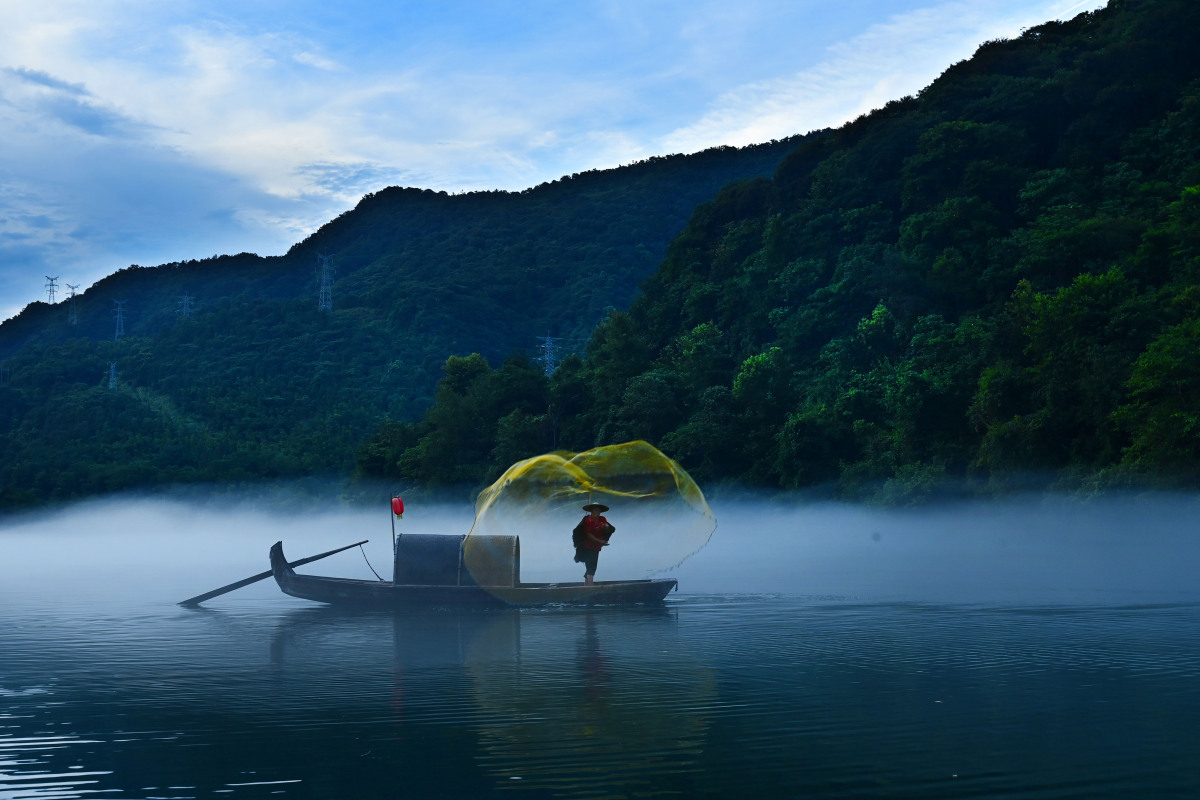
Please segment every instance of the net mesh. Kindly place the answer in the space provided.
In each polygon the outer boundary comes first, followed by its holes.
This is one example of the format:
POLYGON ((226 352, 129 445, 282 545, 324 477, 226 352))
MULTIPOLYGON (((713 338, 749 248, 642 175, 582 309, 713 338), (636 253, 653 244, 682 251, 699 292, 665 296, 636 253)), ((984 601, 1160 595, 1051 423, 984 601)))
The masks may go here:
POLYGON ((575 453, 553 452, 516 463, 477 496, 475 521, 464 545, 464 563, 470 569, 484 559, 479 536, 520 535, 522 579, 526 582, 580 581, 583 567, 573 563, 574 551, 570 532, 585 514, 581 506, 595 501, 610 507, 604 515, 616 530, 601 556, 597 580, 639 579, 673 568, 706 545, 717 524, 700 488, 678 464, 642 440, 575 453))

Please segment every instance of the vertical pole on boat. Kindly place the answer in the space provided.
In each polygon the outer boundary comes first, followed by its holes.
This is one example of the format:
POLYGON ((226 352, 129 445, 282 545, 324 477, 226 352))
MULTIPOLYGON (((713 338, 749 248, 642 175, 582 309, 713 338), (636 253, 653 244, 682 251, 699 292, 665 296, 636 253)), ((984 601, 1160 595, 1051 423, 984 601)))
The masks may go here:
POLYGON ((403 517, 404 505, 402 498, 394 491, 391 495, 390 507, 392 529, 393 557, 395 557, 397 538, 395 522, 403 517))

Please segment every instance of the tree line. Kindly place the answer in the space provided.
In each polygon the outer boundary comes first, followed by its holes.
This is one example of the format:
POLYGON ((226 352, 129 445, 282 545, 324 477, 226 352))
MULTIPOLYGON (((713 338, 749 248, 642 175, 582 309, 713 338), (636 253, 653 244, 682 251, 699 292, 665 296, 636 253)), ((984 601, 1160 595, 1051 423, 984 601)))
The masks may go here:
POLYGON ((627 310, 613 310, 594 331, 582 356, 568 359, 548 378, 520 355, 496 363, 476 353, 447 359, 434 401, 420 421, 385 421, 358 452, 359 475, 431 484, 484 483, 515 459, 557 448, 572 450, 633 439, 651 440, 702 481, 824 492, 891 503, 919 502, 951 493, 1001 493, 1035 486, 1085 492, 1111 488, 1196 486, 1200 471, 1200 52, 1191 39, 1200 26, 1200 6, 1187 0, 1118 0, 1102 10, 1031 28, 1015 40, 988 42, 920 93, 800 143, 771 177, 738 182, 698 208, 627 310))
POLYGON ((550 334, 580 348, 609 308, 626 308, 640 280, 653 272, 694 208, 732 180, 772 173, 797 140, 650 159, 617 169, 583 172, 519 192, 476 192, 456 195, 394 186, 373 193, 282 255, 266 258, 249 253, 117 270, 75 298, 78 324, 69 324, 67 303, 32 302, 21 314, 0 324, 0 508, 19 508, 113 491, 176 484, 240 484, 318 476, 344 481, 354 469, 356 451, 384 418, 413 421, 431 404, 444 360, 452 353, 479 351, 495 361, 550 334), (332 312, 319 312, 319 255, 326 255, 333 269, 332 312), (113 307, 125 300, 125 335, 115 338, 113 307), (178 313, 183 295, 191 297, 189 316, 178 313), (109 388, 109 364, 119 372, 115 388, 109 388))

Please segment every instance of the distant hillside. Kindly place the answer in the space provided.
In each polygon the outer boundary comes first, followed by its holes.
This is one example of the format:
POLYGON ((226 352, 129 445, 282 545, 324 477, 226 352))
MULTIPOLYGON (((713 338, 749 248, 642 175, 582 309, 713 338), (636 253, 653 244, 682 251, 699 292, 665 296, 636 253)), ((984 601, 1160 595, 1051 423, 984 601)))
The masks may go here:
POLYGON ((770 174, 800 138, 744 148, 718 148, 687 156, 658 157, 617 169, 580 173, 518 193, 486 192, 457 195, 391 187, 371 195, 278 258, 241 254, 152 267, 127 267, 99 282, 74 300, 78 324, 68 324, 69 301, 33 304, 0 326, 0 507, 14 507, 120 489, 176 482, 243 481, 351 472, 356 447, 384 418, 415 419, 430 402, 443 361, 450 355, 480 352, 497 362, 516 350, 535 351, 541 337, 554 336, 562 354, 578 348, 610 309, 627 307, 640 281, 653 272, 694 208, 731 181, 770 174), (332 312, 318 311, 320 255, 332 267, 332 312), (124 336, 115 339, 115 301, 123 301, 124 336))
POLYGON ((824 488, 840 496, 909 503, 955 492, 997 492, 1035 485, 1080 491, 1137 486, 1196 488, 1200 483, 1200 47, 1200 4, 1192 0, 1113 0, 1106 9, 1026 30, 1017 40, 985 42, 971 60, 955 64, 917 97, 900 98, 828 135, 806 139, 772 177, 734 185, 698 209, 628 312, 616 311, 595 331, 584 359, 567 361, 548 383, 517 362, 494 369, 479 359, 448 362, 436 403, 418 424, 383 426, 359 453, 362 474, 427 483, 482 482, 506 461, 557 446, 575 449, 639 438, 658 444, 700 480, 794 489, 824 488))

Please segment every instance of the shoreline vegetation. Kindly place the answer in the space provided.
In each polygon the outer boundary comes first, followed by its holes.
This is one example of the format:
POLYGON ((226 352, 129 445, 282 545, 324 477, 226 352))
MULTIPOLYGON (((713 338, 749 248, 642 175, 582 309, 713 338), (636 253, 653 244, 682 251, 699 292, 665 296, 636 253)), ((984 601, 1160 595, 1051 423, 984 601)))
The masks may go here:
POLYGON ((1108 9, 1028 30, 1017 40, 989 42, 922 92, 799 145, 771 178, 734 184, 697 211, 627 311, 614 312, 598 327, 582 357, 569 359, 545 382, 516 359, 495 368, 475 355, 447 360, 435 403, 418 423, 385 423, 360 451, 359 472, 441 485, 492 472, 534 440, 566 446, 644 438, 677 460, 704 486, 716 480, 902 506, 957 495, 1001 495, 1038 488, 1083 495, 1111 490, 1190 490, 1200 482, 1200 56, 1183 32, 1200 26, 1200 7, 1171 0, 1111 3, 1108 9))
POLYGON ((256 484, 330 474, 350 488, 398 484, 472 495, 515 462, 537 454, 645 439, 679 462, 700 485, 891 505, 1047 491, 1084 497, 1112 492, 1194 491, 1200 483, 1200 52, 1193 44, 1200 6, 1189 0, 1113 0, 1106 9, 1031 28, 1014 40, 987 42, 915 97, 904 97, 839 128, 740 150, 725 148, 574 176, 529 191, 454 196, 397 187, 375 193, 276 260, 246 254, 116 273, 81 296, 92 320, 70 331, 65 307, 36 303, 0 327, 0 507, 12 510, 163 484, 256 484), (333 254, 333 311, 317 311, 319 253, 333 254), (129 335, 113 340, 111 301, 130 297, 129 335), (178 295, 196 293, 195 313, 176 314, 178 295))

